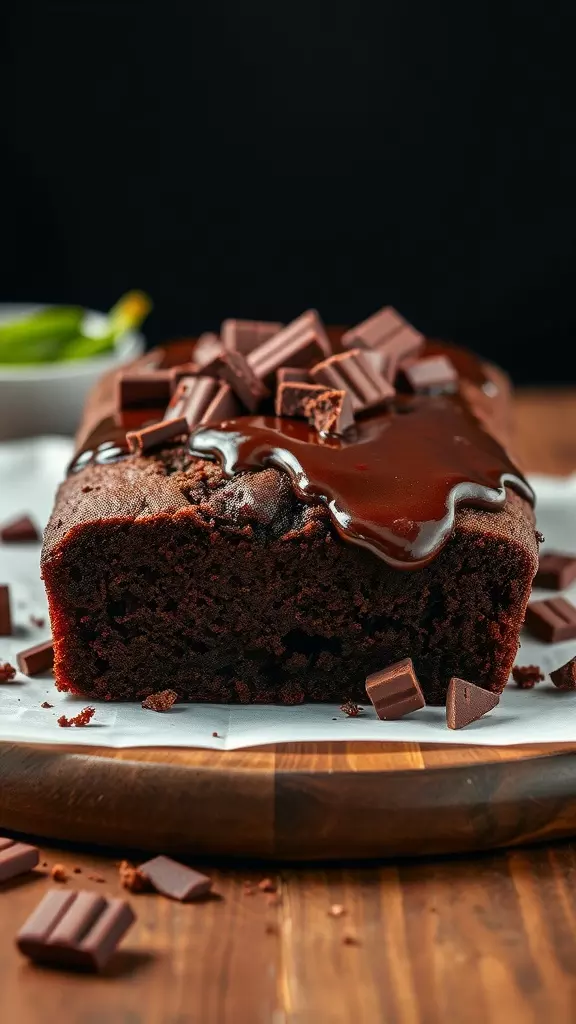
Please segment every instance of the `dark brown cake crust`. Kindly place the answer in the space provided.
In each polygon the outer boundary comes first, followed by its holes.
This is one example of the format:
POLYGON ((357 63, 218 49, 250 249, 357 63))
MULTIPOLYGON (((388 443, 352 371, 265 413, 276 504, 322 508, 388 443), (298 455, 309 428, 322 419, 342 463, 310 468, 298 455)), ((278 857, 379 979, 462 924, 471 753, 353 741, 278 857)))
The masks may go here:
POLYGON ((343 542, 334 532, 323 507, 297 501, 286 477, 272 468, 227 480, 215 464, 191 458, 183 448, 162 453, 108 466, 91 466, 63 483, 45 538, 43 564, 54 634, 57 687, 105 699, 140 699, 168 685, 185 700, 298 703, 304 700, 329 701, 362 700, 365 676, 392 661, 411 656, 428 703, 443 703, 449 679, 456 674, 498 692, 504 687, 517 652, 517 640, 538 557, 531 507, 511 490, 500 512, 458 511, 454 536, 428 567, 398 572, 364 549, 343 542))

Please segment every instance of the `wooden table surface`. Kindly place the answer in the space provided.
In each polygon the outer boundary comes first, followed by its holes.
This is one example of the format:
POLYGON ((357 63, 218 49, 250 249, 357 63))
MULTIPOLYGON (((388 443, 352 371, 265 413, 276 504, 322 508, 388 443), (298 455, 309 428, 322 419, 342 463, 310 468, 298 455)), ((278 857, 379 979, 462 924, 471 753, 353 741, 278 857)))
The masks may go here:
MULTIPOLYGON (((576 843, 563 843, 473 856, 327 867, 197 864, 211 874, 219 898, 184 906, 155 895, 130 896, 138 919, 103 977, 78 976, 32 967, 15 950, 12 937, 51 882, 48 867, 61 862, 71 871, 67 886, 120 895, 115 859, 91 851, 42 846, 44 873, 0 885, 0 1024, 54 1021, 73 1024, 319 1024, 420 1024, 482 1024, 550 1021, 554 1024, 576 1020, 576 843), (272 899, 264 891, 246 895, 245 882, 271 878, 279 892, 272 899), (336 903, 346 911, 337 918, 328 913, 336 903)), ((532 471, 567 473, 576 468, 576 393, 523 392, 517 399, 518 447, 525 466, 532 471)), ((163 813, 161 804, 150 807, 150 815, 163 813)))

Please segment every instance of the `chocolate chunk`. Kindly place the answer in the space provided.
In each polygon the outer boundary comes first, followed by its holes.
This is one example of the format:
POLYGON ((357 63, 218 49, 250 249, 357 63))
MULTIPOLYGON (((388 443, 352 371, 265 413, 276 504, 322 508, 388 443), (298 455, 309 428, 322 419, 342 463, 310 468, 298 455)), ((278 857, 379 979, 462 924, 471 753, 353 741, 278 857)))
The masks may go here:
POLYGON ((403 372, 406 379, 413 391, 433 395, 453 392, 457 389, 458 375, 451 361, 445 356, 431 356, 414 362, 404 367, 403 372))
POLYGON ((418 680, 416 676, 411 658, 407 658, 369 675, 366 680, 366 692, 376 711, 379 719, 384 720, 398 719, 425 706, 425 701, 418 680))
POLYGON ((19 670, 30 677, 39 674, 49 671, 53 667, 54 659, 54 652, 52 639, 29 648, 17 654, 17 662, 19 670))
POLYGON ((180 383, 165 413, 166 418, 174 417, 178 418, 183 416, 186 420, 190 431, 200 424, 211 422, 217 422, 233 418, 239 413, 239 404, 229 385, 210 377, 201 376, 197 377, 185 377, 180 383))
POLYGON ((382 371, 391 384, 394 384, 400 365, 407 365, 416 357, 423 347, 425 337, 408 324, 403 329, 385 342, 381 348, 377 350, 382 360, 382 371))
POLYGON ((25 873, 30 871, 39 864, 39 851, 37 847, 11 840, 0 836, 0 882, 4 882, 25 873))
POLYGON ((342 345, 347 348, 360 348, 375 349, 380 347, 387 339, 396 334, 403 328, 407 326, 405 319, 392 307, 388 305, 362 322, 349 329, 342 337, 342 345))
POLYGON ((170 379, 171 395, 174 394, 181 380, 187 377, 194 377, 199 375, 200 371, 198 364, 190 362, 184 363, 172 368, 170 371, 170 379))
POLYGON ((576 656, 569 660, 569 661, 559 668, 550 673, 550 677, 553 683, 557 688, 565 690, 572 690, 576 689, 576 656))
POLYGON ((315 428, 319 434, 341 434, 355 423, 351 400, 348 391, 342 390, 324 390, 319 394, 310 397, 304 404, 304 411, 307 419, 315 428))
POLYGON ((250 412, 254 412, 265 398, 269 396, 269 391, 242 353, 234 351, 225 351, 219 358, 209 365, 207 371, 214 372, 221 378, 227 382, 243 404, 250 412))
POLYGON ((275 400, 275 412, 277 416, 292 417, 308 419, 308 415, 305 411, 305 405, 313 398, 326 392, 326 386, 321 384, 315 384, 297 381, 289 381, 278 385, 275 400))
POLYGON ((139 430, 128 432, 126 438, 130 452, 142 454, 162 444, 166 441, 182 436, 187 436, 189 432, 188 424, 184 416, 167 420, 163 420, 157 423, 139 430))
POLYGON ((178 695, 174 690, 167 689, 162 691, 148 695, 142 703, 142 708, 159 712, 163 712, 169 710, 178 699, 178 695))
POLYGON ((124 371, 118 376, 117 393, 117 409, 122 410, 163 406, 168 402, 171 394, 172 373, 171 369, 159 369, 143 373, 124 371))
POLYGON ((165 856, 159 856, 140 865, 139 870, 157 891, 170 898, 184 902, 189 901, 207 894, 212 886, 212 881, 209 877, 165 856))
POLYGON ((290 367, 282 366, 277 369, 276 374, 276 379, 277 387, 284 383, 295 382, 312 384, 312 379, 308 370, 301 367, 290 367))
POLYGON ((558 597, 530 603, 526 609, 525 626, 532 635, 547 643, 553 643, 576 638, 576 607, 564 598, 558 597))
POLYGON ((10 593, 8 585, 0 585, 0 636, 8 636, 12 635, 12 625, 10 601, 10 593))
POLYGON ((36 962, 58 966, 101 970, 115 951, 120 941, 136 918, 128 903, 123 900, 100 896, 87 891, 75 892, 51 890, 45 896, 19 932, 16 939, 17 946, 24 955, 36 962))
POLYGON ((576 578, 576 556, 551 552, 540 555, 538 570, 534 582, 534 586, 556 590, 562 590, 568 587, 576 578))
POLYGON ((498 695, 466 681, 453 676, 448 687, 446 702, 446 712, 447 724, 450 729, 461 729, 482 717, 499 703, 498 695))
POLYGON ((309 310, 249 353, 248 360, 253 371, 262 380, 269 381, 279 367, 301 366, 308 367, 330 355, 331 345, 319 315, 315 310, 309 310))
POLYGON ((0 529, 0 540, 5 543, 18 543, 37 542, 41 540, 41 535, 36 526, 29 516, 23 515, 1 526, 0 529))
POLYGON ((211 332, 204 332, 198 339, 193 351, 193 360, 200 368, 200 372, 204 372, 203 368, 220 355, 223 351, 223 347, 218 336, 211 332))
POLYGON ((227 319, 221 324, 221 340, 225 349, 237 351, 246 356, 254 349, 284 328, 282 322, 248 321, 250 320, 227 319))
POLYGON ((532 688, 539 682, 543 681, 545 677, 542 673, 539 666, 532 665, 524 666, 515 665, 512 670, 512 675, 513 679, 521 689, 528 689, 532 688))
POLYGON ((364 353, 357 348, 344 353, 335 355, 312 367, 310 373, 315 382, 327 385, 331 389, 349 391, 352 407, 355 413, 372 409, 391 399, 395 393, 393 386, 369 364, 364 353))

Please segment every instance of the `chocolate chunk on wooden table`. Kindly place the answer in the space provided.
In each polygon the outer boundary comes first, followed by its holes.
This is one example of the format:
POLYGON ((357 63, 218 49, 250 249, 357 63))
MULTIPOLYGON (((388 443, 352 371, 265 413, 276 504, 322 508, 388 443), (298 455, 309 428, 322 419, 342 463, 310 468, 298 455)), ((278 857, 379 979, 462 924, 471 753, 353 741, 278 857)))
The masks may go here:
POLYGON ((39 852, 38 847, 14 841, 5 837, 0 837, 0 882, 4 882, 25 873, 30 871, 39 864, 39 852))
POLYGON ((572 555, 551 552, 540 554, 538 569, 533 585, 547 589, 562 590, 568 587, 576 578, 576 556, 572 555))
POLYGON ((207 876, 166 856, 159 856, 139 865, 138 870, 158 892, 170 898, 184 902, 193 900, 207 894, 212 886, 212 880, 207 876))
POLYGON ((425 701, 413 665, 411 658, 406 658, 368 676, 366 680, 366 692, 376 711, 378 716, 382 720, 391 720, 398 719, 425 706, 425 701))
POLYGON ((547 600, 532 602, 527 607, 525 617, 525 626, 532 635, 545 642, 552 643, 576 638, 576 608, 572 603, 561 597, 555 597, 547 600))
POLYGON ((12 624, 10 600, 10 593, 8 585, 0 585, 0 636, 8 636, 12 635, 12 624))
POLYGON ((134 912, 126 901, 97 895, 88 891, 74 892, 51 890, 46 895, 18 933, 16 943, 21 952, 33 961, 54 966, 100 970, 104 967, 116 949, 120 941, 135 919, 134 912))
POLYGON ((455 730, 463 728, 484 716, 488 712, 498 705, 499 701, 498 695, 454 676, 450 681, 448 688, 446 702, 446 718, 448 727, 455 730))
POLYGON ((54 659, 54 652, 52 639, 29 648, 17 654, 17 662, 19 670, 30 677, 39 674, 49 671, 53 667, 54 659))

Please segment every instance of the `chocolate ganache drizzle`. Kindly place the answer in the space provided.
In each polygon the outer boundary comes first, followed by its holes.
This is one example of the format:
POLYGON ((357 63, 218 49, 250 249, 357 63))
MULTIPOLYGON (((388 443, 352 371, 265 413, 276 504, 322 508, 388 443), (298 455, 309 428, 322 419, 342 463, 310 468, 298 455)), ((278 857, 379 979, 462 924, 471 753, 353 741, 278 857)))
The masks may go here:
POLYGON ((260 416, 242 417, 222 424, 198 429, 191 437, 191 449, 197 455, 217 457, 226 475, 273 466, 287 473, 297 496, 304 500, 318 500, 326 506, 336 529, 345 540, 367 547, 394 567, 417 568, 431 561, 452 534, 456 506, 464 505, 499 510, 505 503, 505 485, 510 485, 529 501, 533 493, 496 440, 487 433, 459 397, 444 395, 401 403, 397 408, 357 422, 344 437, 321 437, 302 420, 260 416))
MULTIPOLYGON (((427 342, 425 354, 447 353, 459 372, 460 386, 458 393, 433 396, 397 395, 391 406, 357 421, 343 436, 318 434, 305 420, 265 415, 248 415, 198 428, 190 435, 190 452, 197 457, 217 459, 228 477, 273 466, 286 473, 297 496, 304 501, 317 501, 325 505, 336 529, 344 540, 366 547, 389 564, 402 569, 415 569, 432 561, 452 534, 457 507, 499 510, 505 505, 507 485, 532 504, 534 494, 495 436, 503 408, 498 388, 484 364, 468 351, 441 343, 427 342), (486 430, 482 422, 493 423, 486 430)), ((114 417, 113 380, 103 380, 104 392, 94 396, 89 418, 79 433, 77 453, 68 471, 74 473, 95 462, 102 464, 136 458, 126 451, 125 430, 114 417)), ((162 353, 168 365, 180 363, 182 358, 169 347, 162 353)))

